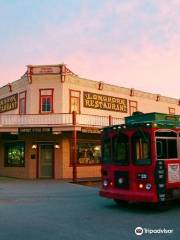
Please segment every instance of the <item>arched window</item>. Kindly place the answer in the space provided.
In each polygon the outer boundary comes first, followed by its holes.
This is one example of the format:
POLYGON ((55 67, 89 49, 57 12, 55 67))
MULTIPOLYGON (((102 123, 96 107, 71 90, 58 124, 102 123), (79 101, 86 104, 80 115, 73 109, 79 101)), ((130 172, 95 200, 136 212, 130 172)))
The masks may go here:
POLYGON ((133 158, 133 162, 138 165, 147 165, 151 163, 151 156, 150 137, 149 133, 145 132, 141 131, 143 130, 138 130, 132 137, 132 148, 133 158))
POLYGON ((128 165, 129 163, 129 140, 128 136, 122 133, 119 133, 113 140, 113 160, 115 164, 122 165, 128 165))

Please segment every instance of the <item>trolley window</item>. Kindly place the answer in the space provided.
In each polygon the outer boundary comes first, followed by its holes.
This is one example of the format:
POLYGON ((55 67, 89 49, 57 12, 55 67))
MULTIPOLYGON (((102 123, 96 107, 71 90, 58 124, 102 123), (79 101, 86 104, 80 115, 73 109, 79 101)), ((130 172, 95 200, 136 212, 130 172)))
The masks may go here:
POLYGON ((109 163, 113 162, 111 160, 111 142, 110 138, 107 138, 103 140, 102 153, 102 162, 105 163, 109 163))
POLYGON ((115 164, 122 165, 128 165, 129 163, 129 140, 128 136, 122 133, 119 133, 113 140, 113 159, 115 164))
POLYGON ((150 137, 149 133, 145 132, 144 132, 141 130, 137 131, 132 137, 132 146, 133 158, 133 162, 138 165, 149 165, 151 162, 151 152, 150 145, 151 147, 150 137))
POLYGON ((178 158, 177 140, 177 135, 176 133, 171 131, 172 132, 156 132, 156 149, 157 159, 174 159, 178 158))

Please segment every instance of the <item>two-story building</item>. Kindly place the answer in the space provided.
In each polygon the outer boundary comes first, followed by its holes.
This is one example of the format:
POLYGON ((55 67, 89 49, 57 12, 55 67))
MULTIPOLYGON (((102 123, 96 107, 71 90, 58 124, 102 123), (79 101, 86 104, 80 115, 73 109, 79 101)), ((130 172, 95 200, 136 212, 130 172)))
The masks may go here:
POLYGON ((100 173, 101 148, 100 139, 101 128, 104 126, 123 123, 125 116, 131 115, 134 111, 151 112, 159 112, 173 114, 180 114, 180 101, 177 99, 117 86, 86 79, 79 77, 68 69, 63 63, 56 65, 29 65, 26 72, 20 79, 0 88, 0 175, 13 177, 34 179, 38 178, 69 179, 99 177, 100 173))

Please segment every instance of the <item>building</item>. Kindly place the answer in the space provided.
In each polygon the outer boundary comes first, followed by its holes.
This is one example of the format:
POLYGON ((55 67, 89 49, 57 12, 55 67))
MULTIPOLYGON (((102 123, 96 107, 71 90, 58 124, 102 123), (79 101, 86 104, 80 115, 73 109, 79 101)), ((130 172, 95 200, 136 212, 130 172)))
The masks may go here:
POLYGON ((180 101, 176 99, 154 94, 108 84, 81 78, 72 72, 63 64, 57 65, 29 65, 26 72, 20 79, 0 88, 0 175, 22 178, 34 179, 39 178, 70 179, 100 177, 100 167, 101 151, 100 138, 101 128, 104 126, 123 123, 125 116, 131 115, 134 111, 151 112, 159 112, 173 114, 180 114, 180 101))

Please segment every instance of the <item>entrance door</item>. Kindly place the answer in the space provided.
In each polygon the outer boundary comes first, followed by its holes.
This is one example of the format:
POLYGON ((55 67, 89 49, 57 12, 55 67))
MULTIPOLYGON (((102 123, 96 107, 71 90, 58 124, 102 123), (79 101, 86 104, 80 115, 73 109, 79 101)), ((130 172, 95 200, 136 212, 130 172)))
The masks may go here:
POLYGON ((53 178, 53 170, 54 154, 54 150, 53 145, 47 144, 41 144, 39 148, 39 177, 42 178, 53 178))

